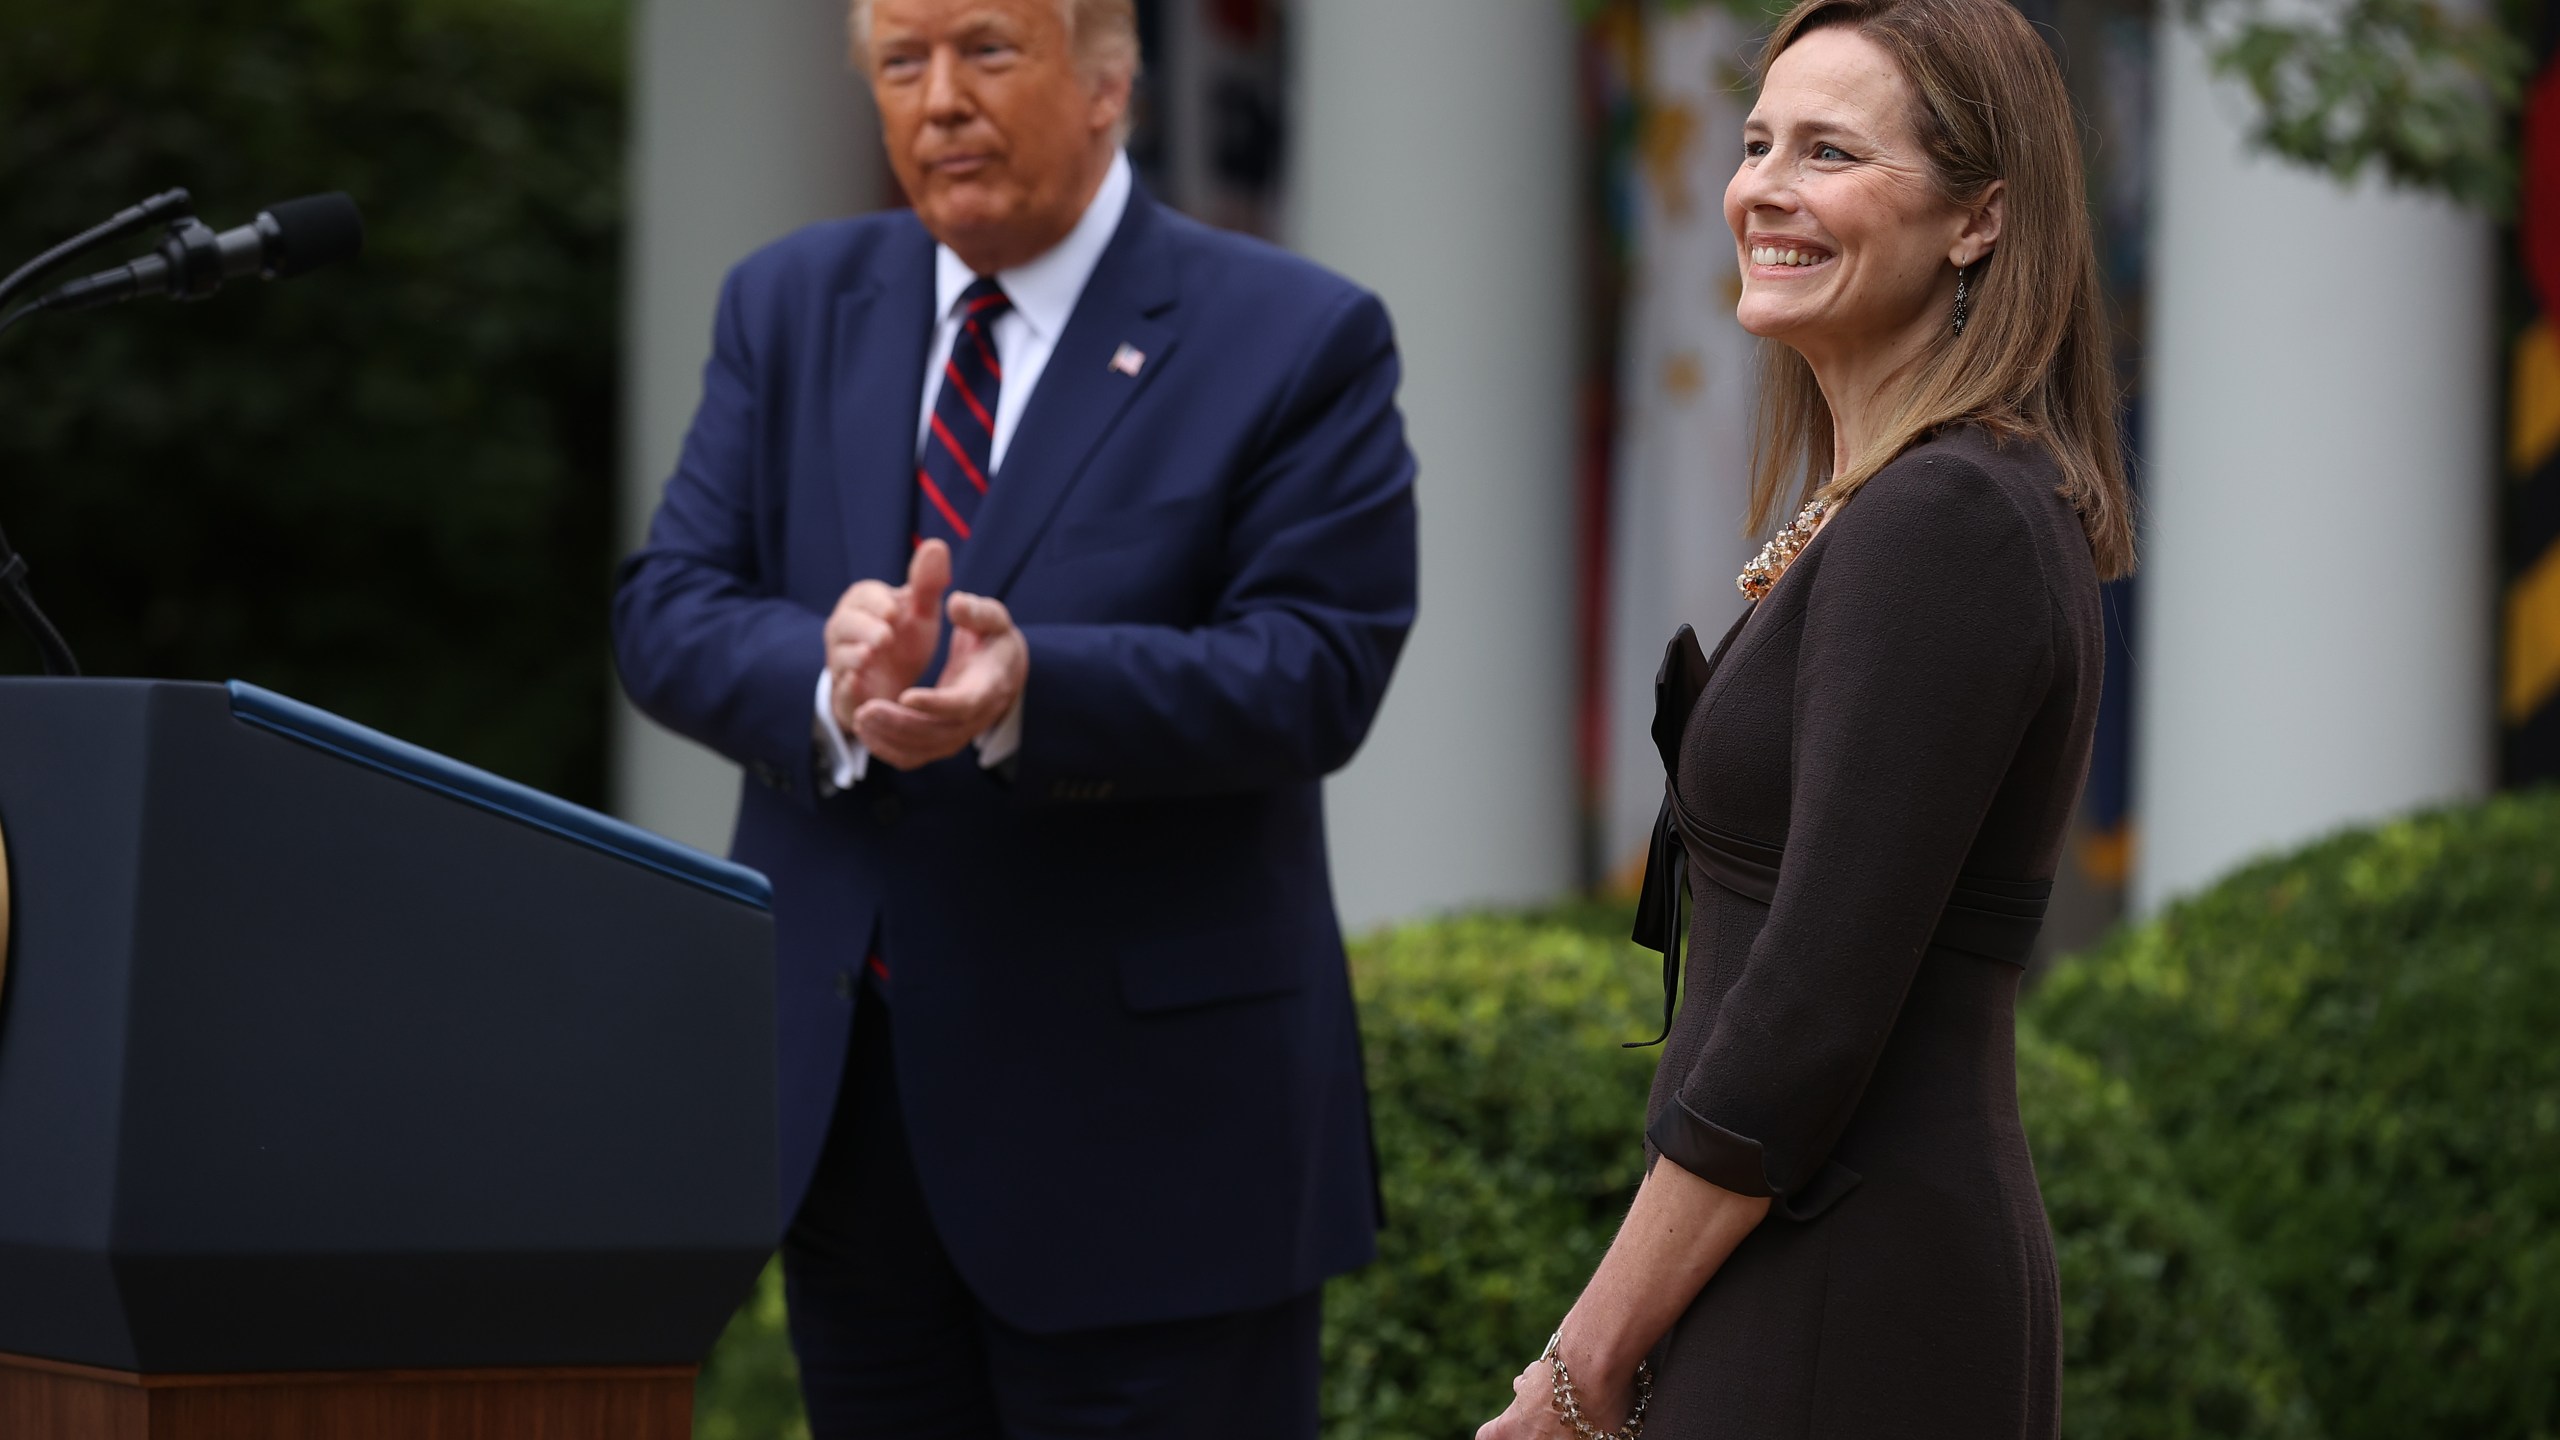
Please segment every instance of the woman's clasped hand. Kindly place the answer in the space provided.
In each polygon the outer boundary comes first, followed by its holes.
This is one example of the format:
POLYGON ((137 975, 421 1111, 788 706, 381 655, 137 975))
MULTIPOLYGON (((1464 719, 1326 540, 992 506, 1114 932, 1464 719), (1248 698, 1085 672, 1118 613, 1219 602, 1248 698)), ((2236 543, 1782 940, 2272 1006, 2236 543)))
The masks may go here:
POLYGON ((1555 1369, 1544 1357, 1527 1366, 1513 1381, 1513 1402, 1501 1415, 1477 1428, 1476 1440, 1588 1440, 1588 1436, 1619 1437, 1634 1404, 1635 1389, 1632 1382, 1614 1386, 1605 1394, 1576 1380, 1574 1388, 1580 1413, 1589 1430, 1587 1436, 1568 1423, 1558 1402, 1555 1369))

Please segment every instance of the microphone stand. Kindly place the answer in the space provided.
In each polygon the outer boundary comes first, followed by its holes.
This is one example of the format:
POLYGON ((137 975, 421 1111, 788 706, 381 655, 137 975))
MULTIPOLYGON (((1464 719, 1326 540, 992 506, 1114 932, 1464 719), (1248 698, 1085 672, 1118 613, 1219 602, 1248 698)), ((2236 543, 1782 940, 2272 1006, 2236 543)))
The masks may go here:
POLYGON ((64 638, 37 604, 27 584, 29 568, 25 559, 10 546, 4 533, 0 533, 0 609, 5 609, 34 640, 47 675, 75 679, 81 674, 77 660, 64 638))
MULTIPOLYGON (((192 213, 192 201, 188 190, 175 189, 156 195, 47 250, 0 281, 0 335, 43 308, 41 302, 7 310, 8 299, 44 273, 81 254, 149 226, 192 213)), ((34 640, 47 675, 76 678, 82 673, 71 648, 35 600, 28 584, 29 565, 0 532, 0 604, 34 640)))
POLYGON ((182 188, 160 193, 55 246, 0 280, 0 309, 19 290, 49 270, 81 254, 156 223, 186 216, 192 212, 191 193, 182 188))

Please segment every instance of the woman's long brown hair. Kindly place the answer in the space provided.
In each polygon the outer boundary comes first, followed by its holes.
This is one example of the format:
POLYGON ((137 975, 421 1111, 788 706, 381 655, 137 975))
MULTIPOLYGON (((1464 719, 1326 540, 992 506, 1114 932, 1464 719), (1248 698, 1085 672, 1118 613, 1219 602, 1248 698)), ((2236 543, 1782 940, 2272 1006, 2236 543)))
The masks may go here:
POLYGON ((1759 56, 1758 74, 1805 33, 1834 26, 1851 27, 1894 57, 1919 99, 1917 127, 1943 197, 1961 207, 1977 205, 1993 181, 2006 181, 2004 222, 1995 250, 1969 274, 1969 316, 1961 336, 1949 326, 1904 375, 1901 396, 1866 454, 1834 457, 1832 415, 1808 364, 1791 347, 1765 340, 1748 523, 1756 534, 1772 525, 1787 495, 1845 502, 1875 473, 1913 444, 1952 424, 1979 424, 2003 439, 2028 439, 2048 447, 2063 474, 2060 492, 2081 516, 2101 578, 2119 578, 2134 568, 2134 524, 2120 449, 2119 398, 2086 203, 2075 113, 2058 66, 2046 45, 2008 0, 1803 0, 1779 22, 1759 56))

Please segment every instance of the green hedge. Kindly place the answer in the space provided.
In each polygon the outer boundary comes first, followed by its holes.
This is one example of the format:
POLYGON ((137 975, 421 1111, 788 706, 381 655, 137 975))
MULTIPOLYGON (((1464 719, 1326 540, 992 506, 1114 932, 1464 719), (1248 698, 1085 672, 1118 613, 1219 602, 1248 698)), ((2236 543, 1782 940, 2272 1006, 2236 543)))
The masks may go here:
MULTIPOLYGON (((0 271, 154 191, 185 184, 213 224, 244 223, 263 203, 330 188, 354 193, 369 221, 367 253, 355 263, 283 285, 236 283, 202 306, 141 302, 106 312, 34 319, 0 341, 0 525, 32 561, 34 587, 95 674, 252 679, 575 799, 601 799, 610 677, 605 648, 613 508, 625 33, 622 0, 0 0, 0 271)), ((32 669, 32 651, 0 624, 0 672, 32 669)), ((96 257, 104 265, 148 247, 139 241, 96 257)))
POLYGON ((767 1265, 756 1292, 733 1318, 701 1374, 696 1389, 695 1440, 809 1440, 809 1430, 798 1398, 796 1368, 788 1342, 784 1294, 778 1262, 767 1265))
POLYGON ((2079 1054, 2022 1027, 2019 1039, 2019 1096, 2056 1245, 2065 1330, 2064 1434, 2072 1440, 2187 1440, 2191 1437, 2254 1437, 2258 1440, 2312 1440, 2321 1433, 2269 1301, 2249 1282, 2231 1239, 2185 1188, 2127 1085, 2079 1054))
MULTIPOLYGON (((1390 1218, 1378 1265, 1335 1282, 1327 1293, 1325 1433, 1336 1440, 1460 1440, 1506 1403, 1508 1380, 1534 1354, 1597 1262, 1640 1174, 1642 1108, 1655 1052, 1618 1048, 1659 1025, 1658 961, 1624 942, 1621 909, 1592 907, 1538 916, 1464 918, 1403 928, 1360 941, 1354 955, 1390 1218)), ((2026 1035, 2021 1044, 2022 1100, 2058 1234, 2066 1323, 2066 1434, 2076 1440, 2309 1440, 2317 1434, 2271 1315, 2206 1212, 2186 1195, 2126 1086, 2065 1049, 2026 1035)), ((770 1275, 705 1372, 696 1433, 704 1440, 762 1440, 796 1433, 778 1289, 770 1275)))
MULTIPOLYGON (((1463 919, 1397 929, 1354 950, 1391 1218, 1378 1266, 1336 1282, 1328 1294, 1326 1433, 1341 1440, 1458 1440, 1507 1402, 1509 1380, 1534 1354, 1597 1263, 1640 1174, 1642 1112, 1655 1052, 1617 1048, 1659 1028, 1658 959, 1627 944, 1622 908, 1588 907, 1549 917, 1463 919)), ((2180 1188, 2126 1088, 2069 1051, 2026 1035, 2021 1042, 2021 1100, 2058 1234, 2066 1323, 2066 1435, 2082 1440, 2140 1437, 2308 1437, 2316 1433, 2266 1303, 2241 1278, 2214 1223, 2180 1188)))
POLYGON ((1376 1265, 1336 1281, 1327 1292, 1325 1433, 1343 1440, 1465 1436, 1507 1404, 1509 1380, 1538 1352, 1601 1256, 1641 1176, 1643 1104, 1657 1051, 1620 1048, 1660 1028, 1659 962, 1579 927, 1531 919, 1475 917, 1407 927, 1366 939, 1353 955, 1389 1223, 1376 1265))
POLYGON ((2053 974, 2032 1007, 2046 1031, 2097 1058, 2143 1098, 2183 1182, 2222 1219, 2249 1274, 2272 1299, 2329 1431, 2337 1440, 2560 1435, 2560 883, 2560 799, 2542 793, 2409 820, 2255 865, 2053 974))

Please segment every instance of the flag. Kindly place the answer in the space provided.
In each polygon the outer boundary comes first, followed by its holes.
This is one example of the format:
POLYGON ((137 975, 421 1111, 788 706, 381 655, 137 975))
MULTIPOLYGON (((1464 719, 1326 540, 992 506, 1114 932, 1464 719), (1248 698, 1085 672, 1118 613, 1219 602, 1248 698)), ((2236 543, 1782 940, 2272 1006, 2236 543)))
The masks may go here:
POLYGON ((2527 93, 2522 127, 2522 209, 2516 233, 2527 316, 2511 344, 2503 542, 2506 587, 2501 629, 2502 778, 2511 785, 2560 780, 2560 328, 2560 178, 2560 62, 2546 43, 2543 66, 2527 93))

